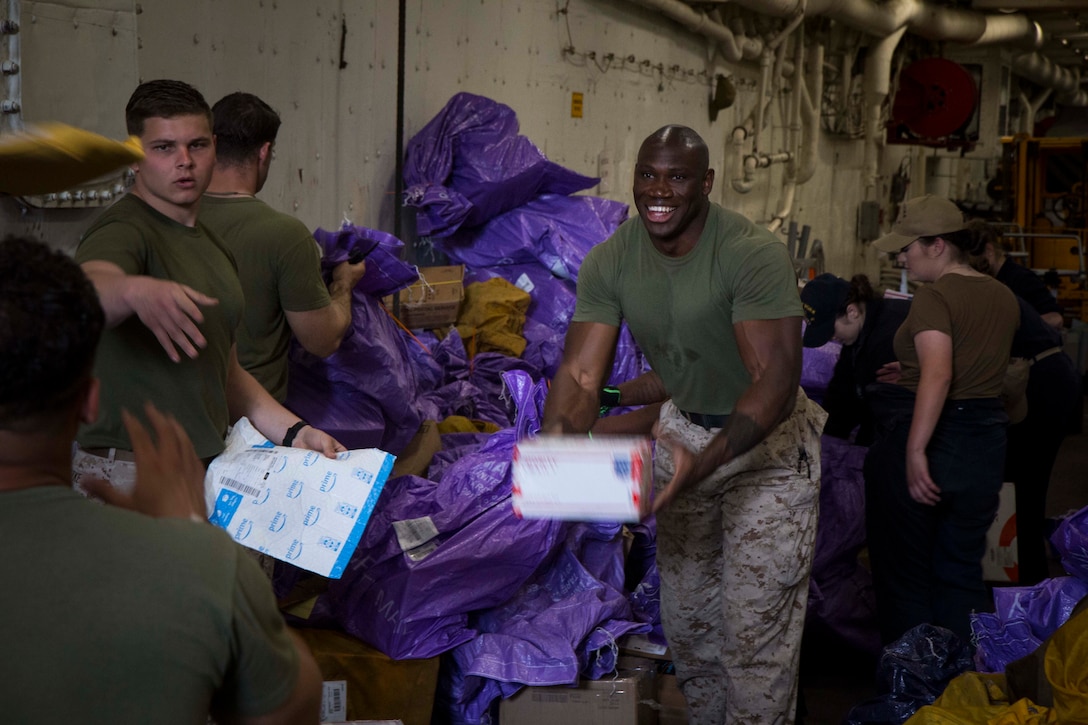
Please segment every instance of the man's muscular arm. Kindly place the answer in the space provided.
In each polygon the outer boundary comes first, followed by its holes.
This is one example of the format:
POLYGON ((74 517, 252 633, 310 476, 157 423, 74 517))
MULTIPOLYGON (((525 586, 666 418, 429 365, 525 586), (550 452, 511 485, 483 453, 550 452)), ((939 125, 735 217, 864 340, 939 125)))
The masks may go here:
POLYGON ((587 433, 598 420, 600 407, 599 398, 600 390, 611 368, 620 328, 600 323, 571 322, 565 339, 563 359, 552 382, 545 405, 541 433, 587 433))
POLYGON ((740 355, 753 382, 740 398, 725 425, 702 451, 696 454, 674 442, 669 444, 674 456, 676 468, 673 478, 654 502, 654 512, 661 510, 683 489, 707 477, 716 469, 746 452, 762 441, 781 422, 789 416, 793 408, 800 379, 802 354, 800 318, 793 317, 773 320, 755 320, 736 323, 734 329, 740 355))
POLYGON ((666 401, 669 397, 665 384, 657 373, 651 370, 637 377, 619 384, 617 387, 620 392, 621 405, 628 406, 647 405, 666 401))

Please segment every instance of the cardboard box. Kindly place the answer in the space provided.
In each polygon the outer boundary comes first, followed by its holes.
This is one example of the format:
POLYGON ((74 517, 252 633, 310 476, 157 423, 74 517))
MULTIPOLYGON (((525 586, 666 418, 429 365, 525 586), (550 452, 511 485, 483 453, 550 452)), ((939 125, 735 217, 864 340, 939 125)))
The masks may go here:
POLYGON ((657 676, 656 693, 656 699, 660 707, 658 713, 659 725, 687 725, 688 717, 686 701, 678 685, 676 675, 661 675, 657 676))
POLYGON ((1005 482, 1000 491, 999 506, 995 519, 987 533, 986 539, 987 547, 982 563, 984 580, 991 582, 1018 582, 1018 550, 1016 536, 1016 516, 1014 483, 1005 482))
POLYGON ((464 265, 419 267, 420 280, 397 293, 399 309, 395 309, 393 295, 387 296, 384 300, 386 308, 395 313, 406 328, 413 329, 427 329, 445 327, 455 323, 461 303, 464 297, 464 265))
POLYGON ((512 501, 515 514, 524 518, 542 518, 581 521, 593 520, 631 522, 639 521, 640 502, 649 499, 652 489, 652 449, 649 439, 624 436, 604 436, 592 439, 587 436, 564 435, 560 436, 544 436, 518 443, 514 448, 512 471, 513 478, 512 501))
POLYGON ((621 645, 620 654, 615 665, 619 671, 627 673, 638 672, 649 672, 652 678, 655 704, 653 706, 657 713, 658 725, 688 725, 688 714, 686 700, 680 689, 670 661, 651 656, 640 656, 627 654, 621 645))
POLYGON ((599 681, 582 680, 577 687, 552 686, 548 687, 525 687, 513 696, 501 702, 499 712, 499 724, 507 725, 658 725, 657 714, 652 705, 653 689, 653 675, 648 672, 624 673, 614 679, 607 676, 599 681))
POLYGON ((323 710, 327 722, 339 722, 369 719, 402 721, 404 725, 430 725, 432 716, 439 666, 439 658, 408 660, 394 660, 353 637, 332 630, 310 629, 295 629, 311 649, 325 683, 323 710))

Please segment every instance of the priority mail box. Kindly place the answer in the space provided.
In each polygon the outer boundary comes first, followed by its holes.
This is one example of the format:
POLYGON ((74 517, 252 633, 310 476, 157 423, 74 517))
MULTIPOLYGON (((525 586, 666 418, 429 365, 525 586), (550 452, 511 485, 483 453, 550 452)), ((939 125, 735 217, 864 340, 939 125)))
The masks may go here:
POLYGON ((513 482, 512 501, 515 514, 521 518, 584 521, 591 520, 637 522, 640 518, 640 503, 649 500, 652 490, 652 445, 648 438, 620 436, 604 436, 593 438, 586 436, 565 435, 561 436, 544 436, 520 442, 514 447, 512 468, 513 482))

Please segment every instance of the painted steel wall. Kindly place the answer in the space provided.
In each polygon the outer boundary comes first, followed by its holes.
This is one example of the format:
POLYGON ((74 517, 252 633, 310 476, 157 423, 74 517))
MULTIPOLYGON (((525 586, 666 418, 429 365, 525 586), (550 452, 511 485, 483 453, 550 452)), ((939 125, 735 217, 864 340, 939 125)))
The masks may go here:
MULTIPOLYGON (((284 117, 270 176, 261 197, 277 208, 297 215, 310 227, 335 227, 343 219, 392 232, 395 210, 398 3, 393 0, 66 0, 23 3, 23 94, 26 120, 59 120, 123 138, 123 106, 136 82, 159 77, 179 78, 200 87, 210 102, 235 89, 257 93, 284 117)), ((621 0, 408 0, 405 31, 405 141, 426 124, 455 93, 465 90, 511 105, 519 117, 522 132, 555 161, 583 174, 604 176, 601 186, 588 192, 628 202, 633 164, 641 139, 663 124, 680 123, 692 126, 706 138, 717 173, 714 199, 766 223, 781 203, 782 167, 760 171, 753 192, 741 195, 729 187, 738 161, 729 134, 756 102, 758 67, 710 62, 706 41, 657 14, 621 0), (737 101, 711 124, 707 110, 712 80, 718 72, 734 78, 737 101), (572 93, 583 93, 582 118, 572 118, 572 93)), ((875 271, 876 259, 856 241, 856 210, 864 195, 862 142, 821 134, 815 178, 798 188, 792 217, 824 242, 829 272, 875 271)), ((97 211, 78 209, 21 209, 13 199, 0 200, 0 228, 37 235, 69 249, 97 211)), ((772 101, 761 149, 773 153, 786 145, 782 105, 772 101)), ((908 148, 890 149, 882 168, 895 170, 908 148)))

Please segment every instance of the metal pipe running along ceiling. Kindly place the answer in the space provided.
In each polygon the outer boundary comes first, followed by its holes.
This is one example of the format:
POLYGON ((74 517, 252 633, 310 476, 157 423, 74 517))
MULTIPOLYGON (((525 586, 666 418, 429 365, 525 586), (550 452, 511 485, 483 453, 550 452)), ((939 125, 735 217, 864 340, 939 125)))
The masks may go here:
MULTIPOLYGON (((1041 25, 1021 13, 984 13, 936 5, 919 0, 890 0, 882 5, 869 0, 731 0, 733 4, 761 14, 782 17, 794 17, 799 14, 809 17, 823 15, 879 38, 886 37, 902 29, 930 40, 958 42, 970 46, 1002 44, 1018 46, 1025 51, 1013 57, 1013 71, 1032 82, 1056 90, 1063 105, 1088 106, 1088 93, 1080 88, 1080 71, 1059 66, 1037 52, 1045 40, 1041 25)), ((633 3, 664 14, 690 30, 727 47, 736 47, 742 41, 726 26, 681 0, 628 0, 633 3)))

